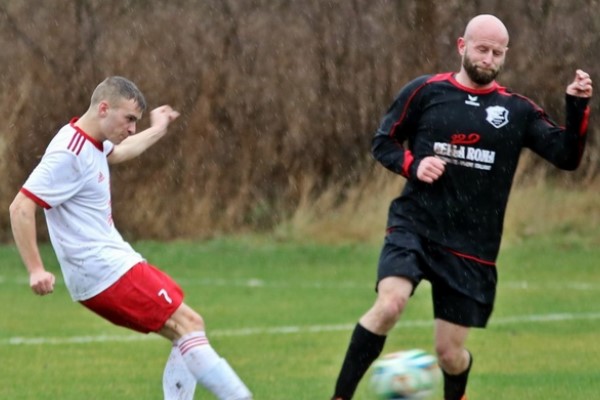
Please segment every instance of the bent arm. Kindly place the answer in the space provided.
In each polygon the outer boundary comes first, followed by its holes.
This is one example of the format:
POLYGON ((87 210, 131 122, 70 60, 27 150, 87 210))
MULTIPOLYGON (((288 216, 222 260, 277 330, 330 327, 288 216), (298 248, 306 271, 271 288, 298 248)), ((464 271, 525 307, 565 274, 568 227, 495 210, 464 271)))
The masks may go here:
POLYGON ((566 123, 564 127, 559 126, 549 119, 547 115, 541 110, 537 110, 529 126, 526 142, 526 146, 542 157, 561 169, 568 170, 574 170, 579 166, 586 144, 589 114, 588 98, 574 96, 566 94, 566 123))
POLYGON ((138 156, 154 144, 164 136, 166 132, 166 129, 162 130, 154 127, 151 127, 137 134, 130 136, 122 142, 114 147, 112 151, 107 158, 110 164, 114 164, 126 161, 134 158, 138 156))
POLYGON ((44 295, 52 292, 54 286, 55 278, 53 274, 46 271, 43 264, 37 243, 36 218, 37 204, 31 199, 21 192, 19 192, 9 207, 11 226, 15 243, 25 266, 29 274, 30 280, 30 286, 35 293, 40 295, 44 295))
POLYGON ((412 163, 413 159, 412 153, 404 147, 402 143, 395 140, 389 136, 378 135, 373 138, 371 150, 373 157, 387 169, 397 174, 407 177, 409 176, 409 169, 412 163))
POLYGON ((114 147, 107 159, 110 164, 114 164, 129 160, 138 156, 158 141, 167 133, 167 129, 170 123, 178 117, 179 113, 175 111, 168 105, 164 105, 151 111, 151 126, 147 129, 137 134, 130 136, 114 147))
POLYGON ((420 92, 428 80, 429 76, 423 76, 412 81, 403 87, 383 117, 371 143, 371 152, 374 158, 387 169, 408 179, 417 179, 417 167, 421 160, 416 160, 411 149, 411 142, 416 134, 421 113, 419 102, 420 92))
POLYGON ((586 144, 587 135, 589 120, 590 108, 588 104, 593 92, 592 81, 588 73, 582 70, 577 69, 573 81, 566 87, 566 122, 565 126, 560 133, 547 140, 547 144, 545 146, 538 144, 536 152, 548 159, 559 168, 567 170, 573 170, 577 168, 581 161, 586 144))
POLYGON ((413 153, 407 148, 403 146, 408 136, 407 132, 412 128, 405 125, 409 125, 402 117, 405 105, 400 100, 400 96, 392 105, 382 120, 379 127, 372 140, 371 147, 371 152, 374 158, 387 169, 408 178, 415 173, 410 169, 413 165, 413 153))

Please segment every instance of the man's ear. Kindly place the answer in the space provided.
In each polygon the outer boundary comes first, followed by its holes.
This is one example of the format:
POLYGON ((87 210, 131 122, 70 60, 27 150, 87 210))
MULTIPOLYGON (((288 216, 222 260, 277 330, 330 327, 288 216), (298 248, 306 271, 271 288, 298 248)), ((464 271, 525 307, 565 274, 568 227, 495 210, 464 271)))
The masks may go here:
POLYGON ((461 56, 464 55, 465 50, 466 46, 466 41, 463 37, 459 37, 457 40, 457 48, 458 52, 461 56))
POLYGON ((102 118, 106 116, 110 107, 108 103, 105 101, 100 101, 97 107, 98 113, 98 115, 102 118))

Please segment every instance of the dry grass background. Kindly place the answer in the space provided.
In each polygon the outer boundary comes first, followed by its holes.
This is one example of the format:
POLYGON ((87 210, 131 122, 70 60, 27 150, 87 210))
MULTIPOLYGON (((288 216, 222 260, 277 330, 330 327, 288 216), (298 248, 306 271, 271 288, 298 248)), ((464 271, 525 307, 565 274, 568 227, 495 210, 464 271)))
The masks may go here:
MULTIPOLYGON (((374 166, 361 182, 345 192, 341 201, 340 189, 331 188, 324 192, 314 201, 307 200, 301 201, 293 216, 274 230, 275 237, 291 239, 299 241, 310 240, 326 243, 357 242, 355 241, 381 244, 385 231, 389 202, 400 193, 404 184, 404 178, 399 177, 378 166, 374 166)), ((589 243, 600 245, 600 182, 589 182, 585 184, 575 184, 566 179, 543 179, 543 177, 523 176, 522 172, 517 177, 508 204, 504 228, 503 246, 516 244, 530 236, 559 234, 567 236, 582 237, 589 243)))
MULTIPOLYGON (((105 76, 117 74, 129 77, 144 91, 151 108, 167 102, 183 113, 167 137, 139 158, 112 169, 114 215, 118 227, 128 239, 155 239, 200 238, 244 232, 275 232, 279 237, 304 236, 326 240, 369 240, 382 236, 388 202, 399 192, 403 182, 374 165, 369 155, 370 141, 379 119, 400 87, 420 74, 454 70, 459 66, 454 43, 470 17, 486 11, 502 17, 511 33, 511 50, 500 83, 534 99, 560 122, 564 112, 563 92, 576 67, 588 70, 593 77, 600 76, 596 56, 600 51, 600 10, 597 0, 545 1, 415 0, 316 0, 296 2, 273 0, 169 0, 54 0, 33 6, 22 0, 0 0, 0 63, 3 67, 0 89, 0 211, 0 241, 11 240, 7 207, 58 128, 87 108, 91 91, 105 76)), ((551 196, 567 201, 581 201, 580 196, 570 194, 588 187, 600 174, 600 142, 596 137, 599 102, 592 101, 590 140, 580 171, 564 176, 532 156, 524 159, 522 176, 512 203, 520 202, 521 187, 528 196, 551 196), (539 180, 558 190, 568 187, 564 197, 557 192, 537 193, 539 180)), ((520 219, 509 216, 507 231, 532 231, 520 219)), ((546 221, 573 210, 568 207, 542 215, 546 221)), ((39 230, 43 237, 46 229, 40 217, 39 230)), ((533 215, 546 205, 539 205, 529 212, 533 215)))

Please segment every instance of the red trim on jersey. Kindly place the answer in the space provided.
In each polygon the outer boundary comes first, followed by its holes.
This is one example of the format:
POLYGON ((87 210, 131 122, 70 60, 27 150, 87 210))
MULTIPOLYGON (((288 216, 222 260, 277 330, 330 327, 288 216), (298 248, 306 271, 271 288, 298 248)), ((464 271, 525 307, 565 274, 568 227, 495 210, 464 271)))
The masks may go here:
MULTIPOLYGON (((590 112, 590 108, 588 105, 584 111, 584 113, 583 118, 580 125, 578 133, 580 137, 584 137, 586 135, 588 127, 590 112)), ((584 148, 584 141, 580 139, 579 144, 579 151, 578 164, 580 163, 583 156, 584 148)))
POLYGON ((75 129, 76 131, 68 147, 73 152, 78 155, 82 148, 84 143, 84 139, 90 141, 95 147, 101 151, 103 151, 103 144, 92 137, 83 131, 83 130, 74 124, 79 118, 74 116, 69 123, 71 127, 75 129), (78 136, 81 134, 82 138, 78 136))
POLYGON ((506 88, 501 86, 496 82, 494 81, 492 86, 490 88, 482 89, 475 89, 467 87, 459 83, 455 78, 453 72, 447 72, 434 75, 428 79, 420 86, 415 89, 407 100, 404 108, 398 119, 394 124, 390 130, 389 136, 394 137, 396 129, 404 118, 407 112, 409 106, 416 95, 422 88, 431 83, 434 82, 448 81, 453 85, 466 92, 479 95, 491 93, 495 91, 498 91, 504 94, 506 93, 506 88))
POLYGON ((38 205, 44 208, 44 209, 48 209, 52 208, 50 205, 35 195, 26 189, 21 187, 20 192, 22 193, 26 196, 32 200, 38 205))
POLYGON ((579 133, 580 136, 585 136, 587 131, 588 127, 590 112, 590 108, 591 107, 587 106, 584 112, 584 114, 580 128, 579 133))
POLYGON ((72 138, 67 147, 70 150, 77 155, 79 155, 82 149, 86 139, 79 132, 75 132, 72 137, 72 138))
POLYGON ((430 80, 428 80, 420 86, 414 90, 406 102, 403 110, 399 117, 390 130, 389 135, 389 136, 393 138, 394 137, 396 128, 400 125, 401 121, 404 119, 408 109, 413 99, 420 90, 430 82, 430 80))
MULTIPOLYGON (((463 85, 456 80, 453 73, 445 73, 447 74, 442 74, 450 83, 462 90, 470 93, 479 95, 491 93, 495 91, 501 91, 505 89, 505 88, 501 86, 495 81, 493 83, 489 88, 481 89, 477 89, 468 87, 463 85)), ((445 80, 443 79, 436 79, 439 80, 445 80)))
POLYGON ((452 78, 453 73, 452 72, 449 72, 445 73, 440 73, 433 76, 426 81, 426 83, 437 82, 449 80, 452 78))
POLYGON ((405 150, 404 155, 404 160, 403 165, 402 167, 404 176, 409 177, 410 177, 410 167, 412 164, 414 160, 414 156, 413 156, 411 151, 409 150, 405 150))
POLYGON ((546 113, 543 108, 542 108, 532 100, 526 96, 515 93, 505 92, 507 93, 502 93, 510 96, 514 96, 522 99, 526 101, 538 112, 542 115, 542 118, 548 125, 553 126, 557 126, 563 129, 566 127, 555 124, 553 121, 550 120, 548 115, 546 113))
POLYGON ((485 265, 494 266, 497 264, 494 262, 481 259, 475 256, 465 254, 455 251, 451 249, 447 248, 446 250, 453 254, 462 258, 464 258, 472 260, 485 265))

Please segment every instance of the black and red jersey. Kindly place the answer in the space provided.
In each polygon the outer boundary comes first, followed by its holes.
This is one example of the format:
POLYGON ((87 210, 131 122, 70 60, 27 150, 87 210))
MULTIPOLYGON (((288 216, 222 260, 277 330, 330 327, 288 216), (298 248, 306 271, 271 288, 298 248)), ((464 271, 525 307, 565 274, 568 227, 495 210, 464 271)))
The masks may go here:
POLYGON ((372 154, 386 168, 408 179, 402 194, 391 203, 388 218, 388 228, 399 226, 411 229, 459 254, 489 263, 495 263, 500 244, 505 212, 510 190, 522 149, 527 147, 562 170, 573 170, 579 165, 585 144, 589 112, 588 99, 566 95, 566 125, 562 127, 553 122, 542 109, 529 99, 510 91, 496 83, 489 89, 475 90, 463 86, 455 80, 452 73, 418 77, 403 88, 383 118, 372 142, 372 154), (416 177, 416 168, 423 157, 436 155, 447 162, 444 174, 433 184, 421 182, 416 177))

